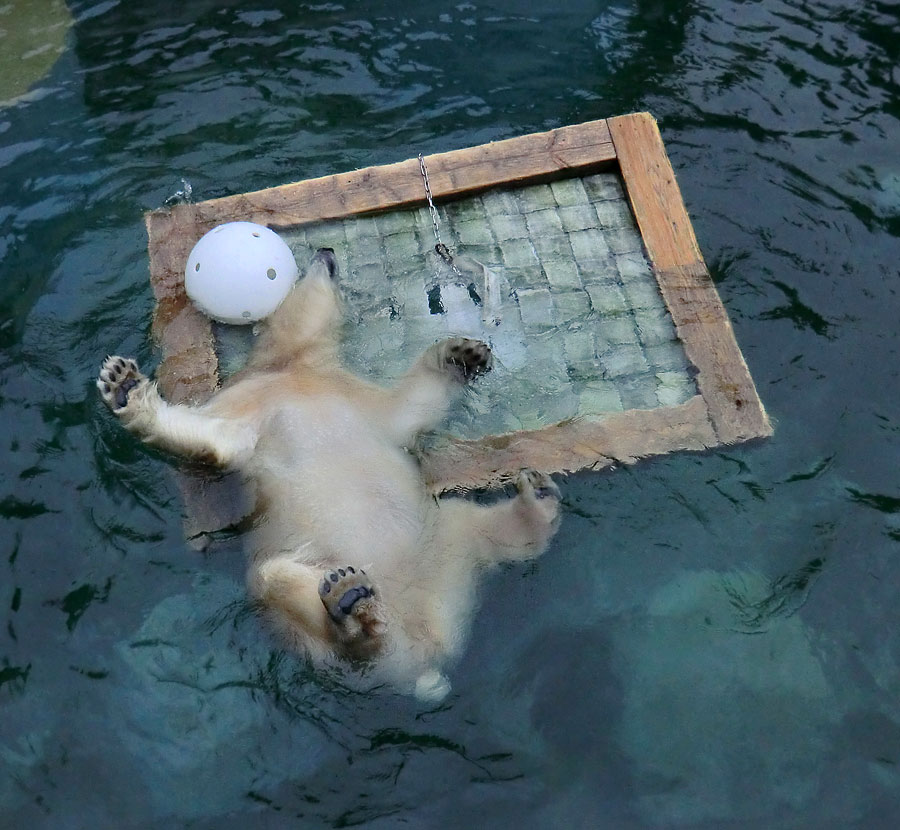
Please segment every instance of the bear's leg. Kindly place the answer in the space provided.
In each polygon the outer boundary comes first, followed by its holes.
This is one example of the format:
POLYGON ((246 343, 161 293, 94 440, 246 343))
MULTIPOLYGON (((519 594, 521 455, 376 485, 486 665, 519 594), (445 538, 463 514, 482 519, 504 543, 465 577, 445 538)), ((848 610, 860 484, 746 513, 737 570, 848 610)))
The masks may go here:
POLYGON ((443 340, 428 348, 412 367, 388 393, 384 403, 383 422, 394 439, 400 446, 410 446, 418 433, 437 427, 443 421, 451 404, 467 383, 492 370, 493 358, 489 346, 483 342, 466 338, 457 337, 443 340))
POLYGON ((172 453, 227 467, 239 456, 250 451, 253 441, 252 431, 239 421, 214 417, 189 406, 168 404, 160 396, 156 384, 141 373, 135 360, 110 355, 102 364, 96 384, 104 402, 126 428, 146 442, 172 453))
POLYGON ((274 611, 287 623, 295 635, 313 641, 309 644, 313 650, 324 648, 345 651, 351 656, 370 656, 377 651, 386 628, 382 605, 371 579, 360 569, 349 566, 327 571, 298 561, 290 555, 274 556, 251 568, 249 579, 251 591, 269 611, 274 611))
POLYGON ((251 592, 269 612, 274 612, 287 623, 295 635, 300 635, 315 641, 320 649, 331 647, 330 622, 318 594, 318 586, 322 578, 320 569, 298 562, 289 556, 277 556, 251 568, 248 579, 251 592))
MULTIPOLYGON (((447 519, 441 523, 452 533, 464 527, 474 557, 487 564, 502 561, 525 560, 535 558, 544 552, 559 524, 560 491, 549 475, 530 469, 521 470, 516 481, 517 495, 513 498, 490 505, 481 505, 461 499, 445 499, 439 503, 447 519)), ((446 544, 453 544, 452 537, 446 544)))

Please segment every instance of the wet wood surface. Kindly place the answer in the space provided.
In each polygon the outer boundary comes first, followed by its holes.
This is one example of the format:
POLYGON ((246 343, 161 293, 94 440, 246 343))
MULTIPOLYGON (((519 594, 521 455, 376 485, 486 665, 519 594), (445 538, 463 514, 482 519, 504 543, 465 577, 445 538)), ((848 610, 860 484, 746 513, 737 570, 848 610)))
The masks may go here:
POLYGON ((720 443, 728 444, 770 435, 772 428, 735 338, 730 321, 704 262, 655 120, 647 113, 609 119, 609 127, 629 200, 666 304, 672 316, 688 358, 697 370, 696 381, 709 410, 709 415, 720 443))
MULTIPOLYGON (((173 208, 172 213, 178 223, 194 224, 201 233, 218 224, 229 221, 250 221, 273 227, 287 227, 375 212, 421 206, 426 202, 418 158, 401 162, 312 179, 268 189, 173 208)), ((594 171, 616 159, 606 121, 602 120, 448 152, 430 155, 425 158, 432 193, 435 200, 463 197, 467 194, 497 186, 510 186, 594 171)))

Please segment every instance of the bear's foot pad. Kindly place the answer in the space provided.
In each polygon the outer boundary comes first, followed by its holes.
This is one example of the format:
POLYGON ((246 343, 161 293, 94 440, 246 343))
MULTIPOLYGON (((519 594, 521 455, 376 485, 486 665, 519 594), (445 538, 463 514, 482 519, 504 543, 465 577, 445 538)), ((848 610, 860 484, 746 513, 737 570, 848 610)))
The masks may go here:
POLYGON ((376 597, 376 590, 371 580, 362 569, 346 566, 327 573, 319 585, 319 596, 331 619, 336 623, 349 631, 358 628, 350 623, 355 621, 361 629, 360 633, 370 636, 377 636, 383 632, 384 624, 376 597))
POLYGON ((116 356, 109 356, 102 364, 97 382, 102 400, 116 414, 127 407, 130 392, 148 379, 139 370, 137 363, 133 360, 116 356))

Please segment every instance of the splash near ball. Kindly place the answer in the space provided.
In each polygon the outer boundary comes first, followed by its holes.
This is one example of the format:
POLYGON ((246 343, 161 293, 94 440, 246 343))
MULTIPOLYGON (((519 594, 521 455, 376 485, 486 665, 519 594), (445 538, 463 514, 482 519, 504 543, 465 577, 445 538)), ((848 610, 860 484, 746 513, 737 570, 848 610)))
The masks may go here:
POLYGON ((188 257, 185 272, 185 289, 188 296, 203 313, 220 322, 237 325, 250 324, 271 314, 287 296, 298 276, 298 269, 290 247, 274 232, 264 226, 249 222, 230 222, 212 229, 197 242, 188 257))

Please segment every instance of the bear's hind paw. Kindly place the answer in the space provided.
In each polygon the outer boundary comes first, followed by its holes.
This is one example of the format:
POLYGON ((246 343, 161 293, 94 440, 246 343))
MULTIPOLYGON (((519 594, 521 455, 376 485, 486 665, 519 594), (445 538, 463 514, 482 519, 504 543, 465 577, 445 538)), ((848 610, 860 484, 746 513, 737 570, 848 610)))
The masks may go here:
POLYGON ((385 625, 375 588, 365 571, 349 566, 328 572, 319 585, 319 596, 330 618, 351 638, 362 635, 369 637, 376 637, 385 632, 385 625))

